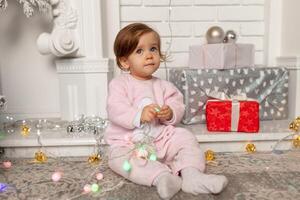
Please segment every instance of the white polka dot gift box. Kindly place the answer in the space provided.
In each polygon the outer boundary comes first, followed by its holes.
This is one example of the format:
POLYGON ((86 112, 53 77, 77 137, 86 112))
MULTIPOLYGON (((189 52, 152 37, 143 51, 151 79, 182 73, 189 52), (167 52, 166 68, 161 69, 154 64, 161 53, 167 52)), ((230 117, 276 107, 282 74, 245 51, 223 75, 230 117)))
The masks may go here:
POLYGON ((255 67, 250 67, 248 68, 222 69, 221 70, 215 69, 179 68, 171 68, 170 71, 169 80, 181 91, 184 96, 184 101, 186 108, 182 122, 185 124, 204 123, 206 122, 205 112, 207 100, 211 98, 210 93, 214 91, 219 92, 223 92, 229 96, 245 93, 249 98, 256 99, 259 103, 259 116, 260 120, 284 119, 288 117, 288 85, 289 73, 287 69, 282 67, 263 67, 259 68, 255 67))

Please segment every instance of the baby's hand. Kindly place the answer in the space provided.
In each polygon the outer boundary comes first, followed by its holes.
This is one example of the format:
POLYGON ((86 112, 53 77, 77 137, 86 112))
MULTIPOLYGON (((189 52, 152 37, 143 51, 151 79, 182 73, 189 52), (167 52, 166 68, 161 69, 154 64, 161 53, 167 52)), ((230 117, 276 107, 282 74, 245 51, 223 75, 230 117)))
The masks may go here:
POLYGON ((141 123, 150 122, 154 120, 155 120, 155 119, 157 115, 157 109, 159 109, 159 106, 156 104, 151 104, 149 105, 144 107, 142 112, 141 119, 141 123))
POLYGON ((167 105, 163 105, 165 106, 162 106, 159 112, 157 113, 157 117, 158 119, 167 121, 171 120, 173 116, 173 112, 171 108, 167 105))

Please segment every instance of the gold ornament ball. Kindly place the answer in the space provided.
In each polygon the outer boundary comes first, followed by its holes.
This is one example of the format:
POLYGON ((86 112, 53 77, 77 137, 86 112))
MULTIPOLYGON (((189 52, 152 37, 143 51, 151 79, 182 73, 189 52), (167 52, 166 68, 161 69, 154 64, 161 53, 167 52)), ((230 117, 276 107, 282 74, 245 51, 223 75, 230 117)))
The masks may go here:
POLYGON ((35 153, 35 161, 42 163, 46 162, 48 158, 47 158, 46 154, 41 151, 39 151, 35 153))
POLYGON ((101 157, 100 154, 94 154, 90 156, 89 155, 88 161, 90 164, 94 164, 100 162, 101 161, 101 157))
POLYGON ((205 153, 206 162, 207 161, 211 161, 215 160, 215 155, 213 151, 211 150, 207 150, 205 153))
POLYGON ((254 153, 256 150, 256 148, 254 144, 250 143, 246 145, 246 151, 249 153, 254 153))
POLYGON ((295 148, 299 148, 300 146, 300 136, 298 135, 296 135, 293 139, 293 144, 295 148))
POLYGON ((21 134, 24 136, 28 136, 30 132, 30 128, 26 125, 22 125, 21 128, 21 134))
POLYGON ((289 129, 295 132, 298 132, 300 127, 300 117, 298 117, 292 121, 289 126, 289 129))

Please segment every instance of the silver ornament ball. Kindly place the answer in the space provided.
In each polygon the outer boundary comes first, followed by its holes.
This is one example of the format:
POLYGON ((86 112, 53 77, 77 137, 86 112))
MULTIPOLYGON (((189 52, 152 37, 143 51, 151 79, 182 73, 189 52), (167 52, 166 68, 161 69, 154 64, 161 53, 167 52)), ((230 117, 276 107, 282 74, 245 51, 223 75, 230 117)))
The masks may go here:
POLYGON ((222 43, 224 39, 225 34, 224 33, 223 29, 221 27, 217 26, 212 26, 214 27, 211 27, 207 30, 206 35, 206 39, 208 44, 222 43))
POLYGON ((0 95, 0 108, 4 108, 6 103, 7 102, 5 97, 0 95))
POLYGON ((235 43, 237 40, 237 33, 236 35, 235 31, 231 30, 228 30, 225 35, 224 41, 222 42, 227 43, 235 43))
POLYGON ((72 125, 68 125, 67 128, 67 132, 69 133, 73 133, 74 131, 74 127, 72 125))

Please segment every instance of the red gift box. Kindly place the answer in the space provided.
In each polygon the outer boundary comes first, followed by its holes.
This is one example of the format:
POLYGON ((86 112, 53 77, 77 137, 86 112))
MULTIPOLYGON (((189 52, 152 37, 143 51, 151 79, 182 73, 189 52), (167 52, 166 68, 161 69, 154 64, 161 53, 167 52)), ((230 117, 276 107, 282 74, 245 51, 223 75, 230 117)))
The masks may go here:
POLYGON ((208 100, 206 107, 206 115, 207 131, 223 131, 228 132, 232 131, 245 132, 259 132, 259 103, 256 101, 246 100, 248 101, 226 100, 208 100))

